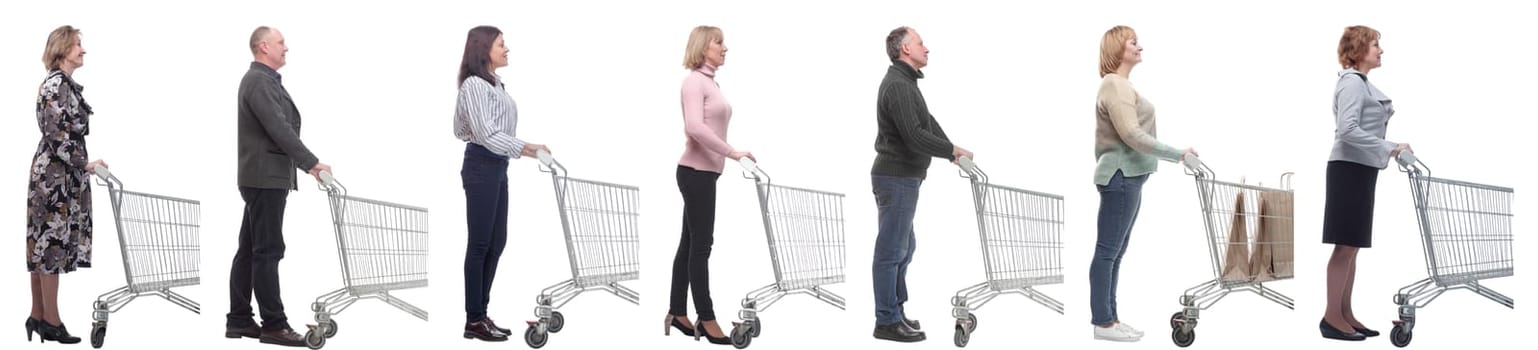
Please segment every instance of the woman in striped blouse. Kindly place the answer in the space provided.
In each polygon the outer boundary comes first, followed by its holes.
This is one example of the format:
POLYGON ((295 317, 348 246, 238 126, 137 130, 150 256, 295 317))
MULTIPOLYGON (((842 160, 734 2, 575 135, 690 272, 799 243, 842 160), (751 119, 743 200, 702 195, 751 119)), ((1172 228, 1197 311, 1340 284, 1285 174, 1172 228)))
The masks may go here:
POLYGON ((469 31, 461 66, 458 74, 459 90, 454 123, 455 136, 466 142, 461 174, 466 200, 468 236, 464 269, 466 322, 464 338, 488 341, 505 341, 511 333, 510 329, 498 327, 486 314, 491 287, 501 253, 507 242, 508 180, 506 174, 509 160, 534 155, 541 150, 550 151, 543 145, 529 143, 516 137, 517 117, 516 104, 506 91, 500 77, 492 73, 495 69, 507 66, 507 52, 501 31, 492 26, 478 26, 469 31))

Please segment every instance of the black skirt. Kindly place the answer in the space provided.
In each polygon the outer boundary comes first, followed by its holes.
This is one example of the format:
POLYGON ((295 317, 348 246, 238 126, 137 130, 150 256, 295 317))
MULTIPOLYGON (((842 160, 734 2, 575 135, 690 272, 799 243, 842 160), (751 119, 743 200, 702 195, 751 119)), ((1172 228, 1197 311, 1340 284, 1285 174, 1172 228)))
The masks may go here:
POLYGON ((1366 248, 1371 247, 1376 182, 1380 169, 1349 161, 1329 161, 1327 168, 1323 243, 1366 248))

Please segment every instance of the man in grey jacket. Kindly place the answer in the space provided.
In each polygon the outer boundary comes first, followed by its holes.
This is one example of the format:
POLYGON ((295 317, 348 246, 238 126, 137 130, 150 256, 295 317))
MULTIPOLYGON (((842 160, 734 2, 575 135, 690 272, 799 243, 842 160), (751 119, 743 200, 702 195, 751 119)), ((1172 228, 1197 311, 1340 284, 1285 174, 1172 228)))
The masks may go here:
POLYGON ((230 311, 227 315, 226 338, 259 338, 260 342, 285 346, 305 346, 303 336, 290 328, 283 307, 279 285, 279 261, 283 258, 285 249, 282 228, 287 192, 297 190, 298 181, 295 169, 305 170, 319 181, 319 173, 331 171, 299 140, 301 116, 281 82, 281 75, 276 72, 286 64, 286 46, 284 38, 278 30, 263 26, 253 32, 249 43, 254 59, 239 85, 238 124, 238 187, 245 204, 238 250, 233 260, 230 276, 230 311), (259 327, 255 321, 250 301, 254 292, 263 322, 259 327))

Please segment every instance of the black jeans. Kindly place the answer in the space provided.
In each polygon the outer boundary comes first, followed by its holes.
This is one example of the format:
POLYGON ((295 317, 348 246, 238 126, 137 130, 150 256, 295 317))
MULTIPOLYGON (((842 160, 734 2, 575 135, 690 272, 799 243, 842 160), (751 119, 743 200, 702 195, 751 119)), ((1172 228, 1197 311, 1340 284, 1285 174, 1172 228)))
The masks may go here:
POLYGON ((708 260, 710 256, 713 242, 717 181, 721 174, 712 172, 700 171, 680 165, 677 170, 677 183, 684 202, 684 211, 681 237, 673 266, 669 314, 677 316, 686 316, 686 305, 688 294, 691 290, 694 297, 696 312, 700 321, 712 321, 716 319, 709 289, 708 260))
POLYGON ((254 292, 262 320, 262 328, 266 330, 279 330, 289 328, 281 297, 279 282, 279 264, 286 250, 282 229, 288 189, 264 189, 241 187, 240 192, 245 203, 243 221, 239 236, 238 250, 233 260, 230 275, 230 311, 227 315, 227 327, 244 327, 254 324, 251 300, 254 292))
POLYGON ((468 234, 466 254, 464 262, 465 306, 467 324, 486 320, 492 283, 507 240, 507 217, 509 209, 508 179, 506 173, 509 163, 509 159, 474 143, 467 143, 461 173, 466 199, 466 214, 468 234))

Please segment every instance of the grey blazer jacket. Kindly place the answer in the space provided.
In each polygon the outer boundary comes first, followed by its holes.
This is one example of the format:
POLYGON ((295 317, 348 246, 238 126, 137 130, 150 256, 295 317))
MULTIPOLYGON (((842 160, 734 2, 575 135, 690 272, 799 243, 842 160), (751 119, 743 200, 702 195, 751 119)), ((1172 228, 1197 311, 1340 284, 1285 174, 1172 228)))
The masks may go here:
POLYGON ((1330 156, 1331 161, 1349 161, 1381 169, 1388 167, 1390 153, 1397 144, 1386 140, 1387 126, 1394 113, 1392 100, 1362 77, 1357 75, 1358 71, 1349 68, 1340 72, 1340 76, 1334 93, 1334 111, 1336 124, 1335 137, 1330 156))
POLYGON ((239 186, 264 189, 282 189, 297 190, 297 176, 296 169, 307 172, 318 163, 318 159, 300 140, 301 116, 288 93, 281 83, 281 75, 271 68, 259 62, 253 62, 241 81, 238 93, 238 165, 237 174, 239 186))

